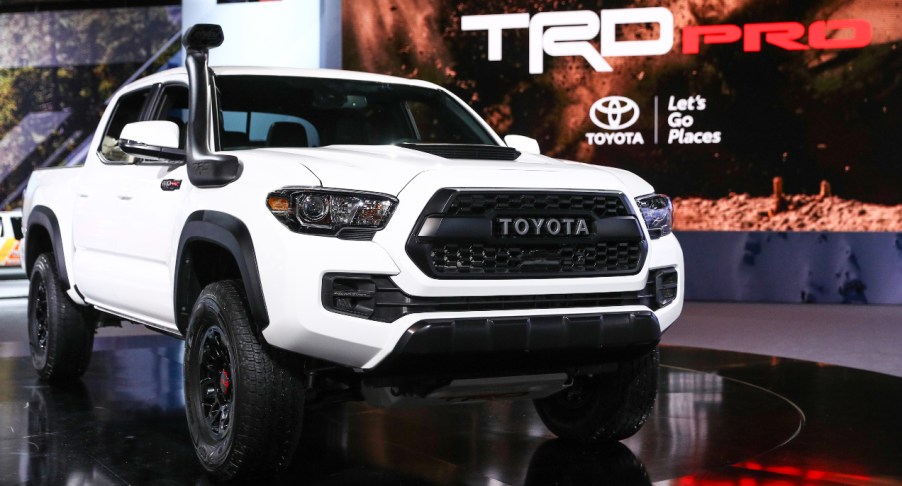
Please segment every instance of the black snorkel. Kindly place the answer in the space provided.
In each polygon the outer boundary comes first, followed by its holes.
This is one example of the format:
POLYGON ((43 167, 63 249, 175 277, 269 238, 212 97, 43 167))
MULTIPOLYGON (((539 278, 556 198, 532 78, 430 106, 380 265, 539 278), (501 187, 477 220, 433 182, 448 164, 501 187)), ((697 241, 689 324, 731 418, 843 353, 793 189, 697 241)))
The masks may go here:
POLYGON ((187 30, 182 41, 187 53, 185 62, 189 81, 189 114, 187 127, 186 148, 187 171, 190 182, 197 187, 222 187, 236 180, 241 176, 242 166, 237 157, 230 155, 213 153, 210 146, 210 124, 215 122, 216 114, 212 112, 213 74, 208 65, 209 50, 220 46, 225 39, 221 26, 214 24, 196 24, 187 30))

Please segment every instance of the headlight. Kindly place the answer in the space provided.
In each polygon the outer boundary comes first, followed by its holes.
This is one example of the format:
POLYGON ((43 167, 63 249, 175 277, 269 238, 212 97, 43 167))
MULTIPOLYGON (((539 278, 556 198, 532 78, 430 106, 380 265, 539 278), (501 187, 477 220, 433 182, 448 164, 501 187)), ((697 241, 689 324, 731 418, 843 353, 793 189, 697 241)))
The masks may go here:
POLYGON ((670 198, 664 195, 657 194, 653 194, 636 198, 637 205, 640 209, 649 231, 651 238, 655 239, 672 233, 673 215, 672 206, 670 198))
POLYGON ((285 188, 270 193, 267 198, 267 207, 277 219, 290 229, 296 232, 351 239, 371 239, 375 232, 385 227, 397 204, 397 199, 391 196, 381 194, 314 188, 285 188))

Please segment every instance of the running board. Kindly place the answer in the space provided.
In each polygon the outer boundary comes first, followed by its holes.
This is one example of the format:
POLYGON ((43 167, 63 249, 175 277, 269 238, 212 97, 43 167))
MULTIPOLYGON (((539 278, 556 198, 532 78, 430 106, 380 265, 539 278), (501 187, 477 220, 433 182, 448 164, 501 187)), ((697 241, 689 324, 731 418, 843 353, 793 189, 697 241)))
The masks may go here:
MULTIPOLYGON (((168 328, 158 327, 150 324, 144 323, 144 327, 152 331, 182 340, 184 340, 184 336, 179 332, 168 328)), ((136 324, 141 324, 140 322, 136 324)))
POLYGON ((184 338, 181 333, 176 330, 148 322, 135 319, 133 317, 129 317, 122 314, 94 304, 91 304, 97 311, 117 317, 132 324, 141 325, 148 329, 165 335, 183 340, 184 338))

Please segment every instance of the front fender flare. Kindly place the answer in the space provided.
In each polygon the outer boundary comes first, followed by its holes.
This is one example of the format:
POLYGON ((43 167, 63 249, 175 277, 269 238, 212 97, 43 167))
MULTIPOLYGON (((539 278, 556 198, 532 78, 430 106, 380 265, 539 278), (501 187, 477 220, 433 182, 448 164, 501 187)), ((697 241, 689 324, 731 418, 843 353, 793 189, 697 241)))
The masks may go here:
POLYGON ((255 253, 253 241, 249 231, 243 222, 234 216, 221 212, 209 210, 193 212, 186 220, 179 239, 175 272, 174 301, 176 322, 179 329, 184 333, 188 324, 188 317, 182 310, 192 308, 194 302, 188 302, 185 290, 189 285, 189 272, 185 271, 186 257, 184 253, 186 246, 193 241, 202 241, 214 244, 220 247, 232 256, 240 272, 251 316, 258 331, 268 326, 269 320, 255 253))

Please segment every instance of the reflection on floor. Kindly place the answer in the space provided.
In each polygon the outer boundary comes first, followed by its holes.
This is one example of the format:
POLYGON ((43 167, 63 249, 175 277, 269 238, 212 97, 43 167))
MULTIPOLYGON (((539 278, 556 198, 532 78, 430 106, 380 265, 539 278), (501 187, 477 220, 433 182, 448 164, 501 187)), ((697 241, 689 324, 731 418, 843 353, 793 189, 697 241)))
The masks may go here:
MULTIPOLYGON (((669 346, 662 351, 663 371, 654 415, 640 433, 625 442, 583 447, 556 440, 547 432, 527 402, 495 402, 420 409, 381 410, 354 403, 307 414, 303 441, 291 470, 274 484, 334 484, 402 484, 425 485, 450 484, 670 484, 897 484, 902 481, 902 441, 898 439, 902 426, 898 407, 902 400, 902 379, 867 372, 791 360, 669 346)), ((100 339, 89 372, 80 384, 59 390, 37 381, 27 357, 0 357, 0 484, 208 484, 196 463, 187 433, 183 409, 180 342, 168 337, 142 337, 100 339)))

